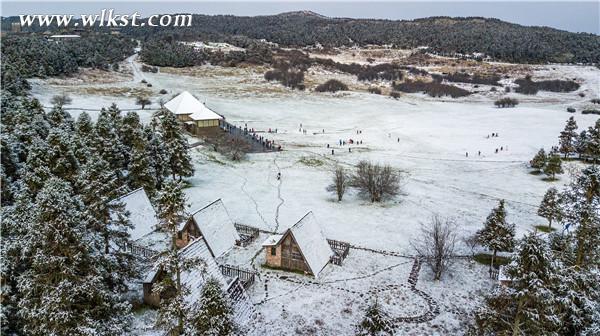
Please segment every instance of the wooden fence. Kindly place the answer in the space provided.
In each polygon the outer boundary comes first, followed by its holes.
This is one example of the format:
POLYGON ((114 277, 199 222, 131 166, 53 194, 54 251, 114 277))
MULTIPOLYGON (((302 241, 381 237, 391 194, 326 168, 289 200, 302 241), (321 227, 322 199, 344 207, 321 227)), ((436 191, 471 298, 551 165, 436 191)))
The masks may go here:
POLYGON ((234 223, 235 227, 239 234, 241 239, 240 238, 239 245, 243 247, 244 247, 248 245, 254 241, 259 235, 259 229, 254 227, 249 226, 237 223, 234 223))
POLYGON ((256 272, 244 269, 237 266, 223 264, 219 266, 222 274, 227 277, 232 278, 238 278, 241 283, 245 289, 247 289, 254 284, 255 280, 256 272))
POLYGON ((350 246, 350 244, 345 242, 329 239, 327 239, 328 242, 330 246, 334 252, 334 256, 332 256, 330 261, 334 264, 337 265, 342 265, 342 261, 346 258, 349 252, 350 246))
POLYGON ((491 279, 498 280, 499 278, 499 268, 493 267, 489 270, 489 276, 491 279))
POLYGON ((140 258, 145 260, 149 260, 153 258, 159 254, 159 252, 148 248, 131 243, 129 243, 125 246, 124 250, 131 253, 133 255, 140 258))

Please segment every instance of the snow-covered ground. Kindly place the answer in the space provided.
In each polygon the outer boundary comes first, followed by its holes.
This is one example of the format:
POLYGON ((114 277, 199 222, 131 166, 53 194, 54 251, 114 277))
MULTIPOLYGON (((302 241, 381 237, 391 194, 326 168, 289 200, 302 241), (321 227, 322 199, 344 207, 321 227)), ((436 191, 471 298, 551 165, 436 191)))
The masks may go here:
MULTIPOLYGON (((599 116, 565 113, 575 94, 543 94, 552 98, 534 102, 527 100, 516 108, 504 109, 494 108, 491 100, 480 99, 455 101, 426 98, 422 95, 405 95, 399 100, 364 93, 328 94, 282 90, 257 90, 255 81, 232 77, 188 77, 171 74, 134 72, 134 81, 117 83, 113 87, 145 87, 138 82, 143 78, 152 83, 153 101, 186 90, 203 98, 209 106, 226 117, 229 122, 263 131, 277 128, 278 133, 265 135, 283 146, 283 152, 249 155, 246 161, 236 164, 202 146, 191 151, 197 169, 186 192, 192 209, 197 209, 221 197, 233 221, 271 231, 282 232, 312 210, 326 237, 369 248, 412 254, 411 239, 417 234, 420 224, 435 214, 455 218, 462 236, 474 233, 500 199, 506 200, 508 220, 515 223, 518 236, 545 221, 535 214, 546 188, 568 183, 568 174, 561 175, 557 182, 548 182, 528 173, 527 163, 542 146, 548 149, 558 143, 558 135, 572 114, 582 130, 593 124, 599 116), (331 170, 337 164, 350 168, 362 159, 391 165, 403 172, 402 195, 382 204, 371 204, 350 191, 340 203, 324 190, 331 178, 331 170), (339 139, 361 141, 361 145, 339 146, 339 139), (170 91, 166 96, 157 94, 162 87, 170 91), (499 137, 486 137, 492 133, 499 133, 499 137), (279 182, 276 177, 279 171, 283 177, 279 182)), ((413 265, 413 258, 388 256, 353 248, 343 267, 329 265, 318 280, 294 274, 266 270, 260 267, 264 258, 258 242, 245 249, 235 248, 226 258, 228 263, 260 269, 261 277, 250 293, 259 315, 257 334, 349 334, 361 318, 366 304, 376 295, 390 314, 400 317, 424 314, 431 309, 424 298, 411 289, 407 281, 413 265)), ((397 331, 402 334, 459 334, 464 328, 464 314, 474 310, 480 292, 487 292, 492 285, 483 266, 460 260, 443 282, 433 282, 424 264, 416 286, 436 302, 440 312, 432 320, 422 323, 399 323, 397 331)), ((114 102, 124 109, 137 109, 131 96, 90 95, 81 91, 82 85, 53 85, 34 80, 32 93, 47 106, 53 94, 67 92, 73 99, 72 112, 75 116, 84 108, 94 117, 100 108, 114 102)), ((587 82, 581 87, 588 95, 580 100, 586 102, 599 91, 597 69, 560 66, 561 75, 580 78, 587 82)), ((152 109, 139 111, 142 121, 148 121, 152 109)), ((467 253, 467 247, 459 244, 459 253, 467 253)), ((267 88, 276 84, 263 83, 258 88, 267 88)))

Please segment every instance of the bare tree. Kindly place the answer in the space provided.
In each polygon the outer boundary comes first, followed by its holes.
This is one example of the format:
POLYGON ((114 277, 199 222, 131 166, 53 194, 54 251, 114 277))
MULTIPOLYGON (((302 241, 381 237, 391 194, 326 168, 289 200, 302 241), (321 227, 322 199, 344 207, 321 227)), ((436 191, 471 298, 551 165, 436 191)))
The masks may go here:
POLYGON ((150 105, 152 102, 146 97, 140 96, 136 98, 136 105, 140 105, 142 110, 144 109, 146 105, 150 105))
POLYGON ((400 176, 398 172, 394 171, 391 166, 387 165, 383 166, 366 161, 360 161, 357 166, 356 172, 352 178, 351 185, 359 190, 360 194, 370 197, 371 202, 380 202, 385 199, 398 195, 400 191, 400 176))
POLYGON ((335 192, 339 201, 337 202, 341 201, 348 185, 348 176, 345 169, 341 166, 336 166, 333 172, 333 179, 331 184, 325 189, 330 192, 335 192))
POLYGON ((60 95, 56 95, 52 97, 51 102, 53 105, 58 106, 70 105, 72 103, 72 99, 67 95, 66 94, 62 94, 60 95))
POLYGON ((244 159, 245 155, 250 151, 250 144, 244 139, 242 135, 237 134, 235 135, 224 133, 220 133, 213 137, 210 141, 213 147, 214 151, 220 152, 222 154, 228 156, 231 160, 235 161, 239 161, 244 159))
POLYGON ((471 251, 472 255, 475 255, 475 249, 479 244, 479 240, 477 235, 475 234, 471 234, 473 235, 469 235, 462 238, 463 243, 469 247, 471 251))
POLYGON ((434 274, 434 280, 440 280, 443 273, 447 270, 451 263, 456 240, 456 225, 450 218, 443 218, 438 215, 433 215, 429 222, 421 224, 420 234, 411 244, 421 258, 422 257, 431 268, 434 274))

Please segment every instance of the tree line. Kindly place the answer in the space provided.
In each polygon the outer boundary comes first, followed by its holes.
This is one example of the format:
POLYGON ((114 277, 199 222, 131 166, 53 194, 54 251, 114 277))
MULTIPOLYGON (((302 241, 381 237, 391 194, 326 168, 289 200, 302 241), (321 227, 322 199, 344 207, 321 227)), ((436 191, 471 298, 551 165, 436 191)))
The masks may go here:
POLYGON ((79 67, 84 67, 108 70, 117 68, 117 63, 132 55, 136 43, 128 38, 117 37, 107 34, 99 34, 75 39, 60 41, 51 41, 39 36, 31 36, 9 35, 3 38, 1 55, 2 59, 1 80, 3 90, 19 95, 30 89, 26 79, 36 77, 40 78, 71 75, 78 71, 79 67))

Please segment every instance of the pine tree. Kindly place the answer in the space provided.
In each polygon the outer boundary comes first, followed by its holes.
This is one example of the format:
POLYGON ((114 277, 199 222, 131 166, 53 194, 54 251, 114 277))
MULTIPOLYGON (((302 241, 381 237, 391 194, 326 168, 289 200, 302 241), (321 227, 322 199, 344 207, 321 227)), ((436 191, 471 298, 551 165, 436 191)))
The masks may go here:
POLYGON ((23 181, 32 195, 34 195, 42 188, 44 184, 52 175, 50 167, 49 148, 48 144, 43 140, 39 138, 35 138, 32 143, 28 148, 27 160, 23 169, 23 181))
POLYGON ((173 179, 177 179, 181 181, 182 177, 188 177, 193 175, 194 169, 188 151, 188 145, 187 141, 183 135, 182 131, 176 116, 171 112, 163 108, 162 110, 160 122, 161 126, 162 136, 168 159, 168 162, 173 179))
POLYGON ((233 318, 233 310, 226 294, 222 289, 220 284, 215 278, 209 278, 205 283, 202 289, 202 293, 196 309, 194 309, 191 318, 191 327, 193 335, 207 335, 222 336, 233 335, 236 330, 233 318))
POLYGON ((365 317, 357 327, 357 335, 361 336, 374 335, 380 335, 384 334, 393 335, 393 331, 390 327, 389 319, 387 315, 381 309, 376 299, 372 304, 369 305, 365 313, 365 317))
POLYGON ((31 227, 22 239, 28 244, 25 249, 27 258, 31 259, 31 267, 19 275, 18 288, 22 296, 18 304, 18 315, 23 324, 23 333, 29 335, 88 335, 92 334, 113 335, 122 335, 130 321, 130 305, 104 284, 102 273, 106 270, 98 268, 94 247, 100 245, 99 237, 86 230, 90 219, 84 212, 84 206, 79 197, 74 194, 69 184, 56 178, 50 178, 36 197, 31 227))
POLYGON ((158 294, 161 299, 156 324, 159 327, 174 335, 183 334, 186 320, 190 314, 191 308, 186 299, 191 290, 181 282, 181 273, 191 266, 178 252, 176 243, 179 223, 183 220, 186 208, 184 195, 180 184, 172 180, 164 185, 163 189, 158 194, 155 202, 157 206, 157 215, 160 221, 161 228, 168 233, 171 238, 171 243, 167 250, 161 253, 156 266, 164 275, 161 280, 155 283, 152 290, 158 294))
POLYGON ((540 172, 544 167, 546 165, 547 157, 545 152, 543 148, 538 151, 538 152, 533 158, 530 162, 530 166, 536 170, 536 172, 540 172))
POLYGON ((546 242, 534 233, 530 233, 520 241, 510 264, 506 266, 506 272, 511 279, 506 288, 498 288, 486 300, 486 305, 476 316, 476 321, 482 335, 556 335, 561 325, 558 299, 554 290, 559 280, 557 273, 558 267, 546 242))
POLYGON ((121 171, 124 167, 124 161, 123 148, 118 133, 118 129, 115 120, 117 115, 115 111, 111 111, 103 108, 101 111, 95 126, 96 140, 97 141, 96 148, 101 157, 109 163, 111 171, 119 178, 121 178, 121 171))
POLYGON ((47 138, 48 148, 48 165, 53 175, 59 177, 72 183, 74 183, 79 166, 79 162, 75 154, 75 147, 76 147, 70 132, 64 130, 59 128, 51 130, 47 138))
POLYGON ((562 160, 561 160, 559 155, 555 154, 551 154, 548 159, 546 166, 544 168, 544 173, 549 176, 550 180, 555 180, 556 178, 556 174, 562 174, 564 171, 562 167, 562 160))
POLYGON ((598 163, 600 160, 600 119, 598 119, 593 126, 589 127, 587 132, 588 136, 587 141, 586 151, 589 156, 594 160, 594 163, 598 163))
POLYGON ((129 186, 133 189, 143 187, 147 194, 152 197, 156 189, 157 182, 156 179, 156 173, 150 161, 151 156, 148 155, 149 151, 149 146, 144 137, 141 137, 136 140, 132 151, 128 169, 129 173, 128 176, 129 186))
POLYGON ((148 140, 147 155, 152 158, 151 163, 153 169, 155 173, 156 187, 157 189, 161 189, 164 180, 170 173, 168 162, 168 158, 162 137, 159 133, 154 131, 151 127, 145 127, 144 130, 145 138, 148 140))
POLYGON ((55 128, 59 127, 68 129, 72 129, 74 125, 73 120, 71 116, 68 112, 64 111, 63 107, 59 105, 55 105, 47 115, 47 119, 51 127, 55 128))
POLYGON ((564 154, 565 158, 571 153, 576 151, 575 144, 577 139, 577 135, 576 130, 578 127, 574 118, 571 116, 567 121, 564 130, 560 133, 559 140, 559 152, 564 154))
POLYGON ((96 140, 95 127, 88 113, 82 112, 77 119, 74 126, 75 130, 75 134, 78 140, 81 145, 86 147, 91 150, 95 150, 96 140))
POLYGON ((548 227, 551 228, 552 222, 554 220, 559 220, 560 222, 561 216, 561 203, 560 205, 561 197, 555 187, 551 187, 546 192, 537 212, 538 215, 548 220, 548 227))
POLYGON ((136 142, 141 141, 140 138, 143 138, 143 130, 138 114, 134 111, 129 111, 126 115, 122 120, 121 125, 119 131, 119 136, 124 148, 125 163, 129 163, 132 155, 133 148, 136 142))
POLYGON ((563 214, 563 221, 567 228, 571 227, 575 228, 576 261, 575 264, 581 267, 596 266, 600 265, 600 169, 596 166, 590 166, 585 169, 577 176, 573 180, 565 190, 563 194, 562 210, 563 214))
POLYGON ((478 241, 484 246, 493 251, 493 253, 490 267, 493 267, 495 258, 498 251, 511 251, 514 245, 515 229, 515 225, 507 223, 506 218, 507 214, 505 208, 505 204, 504 200, 500 200, 498 206, 491 211, 484 223, 484 228, 477 232, 478 241))

